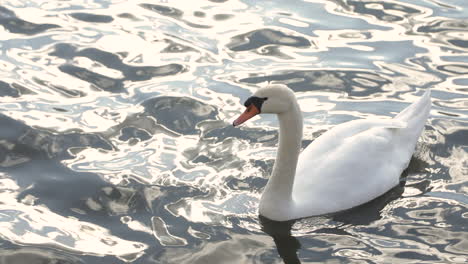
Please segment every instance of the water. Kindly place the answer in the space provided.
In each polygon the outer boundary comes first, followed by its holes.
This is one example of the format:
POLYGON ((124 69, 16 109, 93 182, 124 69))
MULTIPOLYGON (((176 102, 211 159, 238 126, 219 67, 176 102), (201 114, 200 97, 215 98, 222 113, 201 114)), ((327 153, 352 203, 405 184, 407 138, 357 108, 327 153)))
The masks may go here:
POLYGON ((178 1, 174 0, 156 1, 43 1, 5 0, 0 8, 0 263, 265 263, 388 263, 468 263, 467 179, 468 171, 468 2, 462 0, 312 1, 178 1), (314 217, 287 223, 276 223, 257 217, 257 203, 273 164, 277 141, 277 120, 272 116, 262 116, 237 129, 229 124, 243 109, 242 102, 267 80, 285 83, 296 92, 305 117, 304 146, 335 125, 349 120, 377 116, 392 116, 420 96, 425 89, 432 89, 433 108, 415 154, 399 185, 384 196, 353 210, 328 217, 314 217))

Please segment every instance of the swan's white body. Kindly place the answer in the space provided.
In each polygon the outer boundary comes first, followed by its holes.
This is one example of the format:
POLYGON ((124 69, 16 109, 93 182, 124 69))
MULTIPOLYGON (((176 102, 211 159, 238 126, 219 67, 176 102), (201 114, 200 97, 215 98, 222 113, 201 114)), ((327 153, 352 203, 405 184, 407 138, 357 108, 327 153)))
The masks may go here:
POLYGON ((302 137, 302 115, 294 94, 290 89, 282 85, 275 85, 259 89, 253 96, 267 98, 260 109, 262 113, 274 113, 278 115, 280 131, 278 152, 272 174, 264 190, 259 207, 259 214, 273 220, 282 221, 336 212, 351 208, 369 201, 383 194, 398 184, 400 175, 407 166, 415 149, 417 141, 424 127, 431 105, 429 89, 423 96, 392 119, 356 120, 341 124, 328 131, 315 140, 299 155, 302 137))

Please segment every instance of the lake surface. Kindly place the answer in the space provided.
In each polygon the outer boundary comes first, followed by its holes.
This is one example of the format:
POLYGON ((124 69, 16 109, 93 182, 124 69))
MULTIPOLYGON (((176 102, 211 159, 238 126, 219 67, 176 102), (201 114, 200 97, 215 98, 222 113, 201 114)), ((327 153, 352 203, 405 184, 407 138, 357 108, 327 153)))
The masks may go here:
POLYGON ((468 256, 468 0, 373 0, 250 1, 222 0, 200 1, 126 1, 110 0, 44 1, 4 0, 0 9, 0 263, 284 263, 467 263, 468 256), (295 91, 305 117, 304 146, 335 125, 350 120, 377 116, 390 117, 418 98, 427 88, 432 90, 433 108, 412 160, 399 185, 380 198, 350 211, 324 217, 313 217, 294 222, 279 223, 260 218, 257 213, 258 201, 273 166, 277 142, 277 119, 273 116, 262 116, 237 129, 230 124, 243 110, 244 99, 267 82, 282 82, 295 91))

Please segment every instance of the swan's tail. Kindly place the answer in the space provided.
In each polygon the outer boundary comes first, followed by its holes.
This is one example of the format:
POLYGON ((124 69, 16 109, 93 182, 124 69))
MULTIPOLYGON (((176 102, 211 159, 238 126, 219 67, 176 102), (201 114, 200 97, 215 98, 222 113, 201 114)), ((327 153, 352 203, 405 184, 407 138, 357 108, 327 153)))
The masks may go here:
POLYGON ((393 118, 396 120, 404 122, 407 124, 406 128, 402 128, 399 132, 400 138, 400 143, 407 143, 409 148, 414 149, 417 141, 423 130, 431 108, 431 104, 430 89, 427 89, 423 96, 413 103, 406 108, 393 118))
POLYGON ((393 118, 406 122, 416 122, 424 120, 424 124, 427 117, 428 117, 431 106, 430 93, 430 89, 427 89, 423 96, 402 111, 396 116, 393 118))
POLYGON ((402 121, 409 122, 414 119, 418 116, 422 115, 427 117, 423 119, 426 119, 429 114, 429 110, 431 109, 431 90, 429 89, 428 88, 421 98, 417 101, 413 103, 402 111, 396 116, 395 115, 395 119, 399 119, 402 121))

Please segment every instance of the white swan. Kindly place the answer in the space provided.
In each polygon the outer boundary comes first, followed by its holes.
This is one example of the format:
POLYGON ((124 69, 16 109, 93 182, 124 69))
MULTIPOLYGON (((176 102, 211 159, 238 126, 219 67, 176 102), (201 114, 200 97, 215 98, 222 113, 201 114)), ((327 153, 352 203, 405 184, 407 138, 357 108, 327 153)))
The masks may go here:
POLYGON ((245 103, 246 111, 233 122, 234 127, 241 124, 259 113, 276 113, 279 120, 279 145, 275 164, 270 178, 262 195, 259 206, 259 214, 273 220, 282 221, 337 212, 354 207, 369 201, 383 194, 398 184, 400 175, 407 166, 413 153, 418 139, 423 129, 431 107, 430 94, 429 90, 416 102, 412 104, 392 119, 355 120, 338 125, 314 140, 300 155, 303 122, 301 111, 293 91, 283 85, 275 84, 257 90, 245 103))

